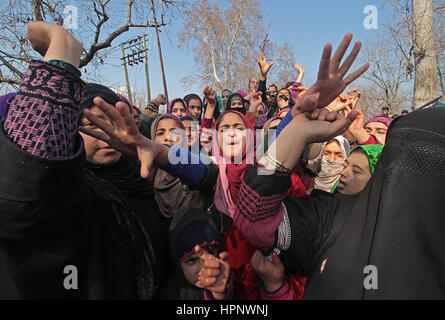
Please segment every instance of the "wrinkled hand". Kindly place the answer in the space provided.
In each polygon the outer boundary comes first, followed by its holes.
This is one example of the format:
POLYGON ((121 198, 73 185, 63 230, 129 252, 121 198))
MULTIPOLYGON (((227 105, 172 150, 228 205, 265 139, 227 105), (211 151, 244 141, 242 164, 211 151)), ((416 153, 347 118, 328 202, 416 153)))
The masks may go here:
POLYGON ((229 259, 227 252, 220 253, 218 258, 205 252, 198 244, 195 248, 196 256, 202 260, 202 266, 196 286, 200 288, 205 288, 212 292, 213 296, 217 299, 222 299, 227 291, 227 284, 229 279, 230 273, 229 259))
POLYGON ((258 55, 258 57, 256 56, 254 57, 260 67, 261 73, 264 76, 266 76, 270 69, 275 63, 267 63, 266 54, 264 53, 262 57, 260 52, 258 55))
POLYGON ((367 63, 345 78, 344 77, 352 65, 360 51, 361 46, 361 42, 356 42, 352 51, 341 66, 340 65, 341 61, 347 50, 352 40, 352 34, 346 34, 331 60, 332 44, 327 44, 324 48, 319 69, 318 78, 315 84, 305 93, 292 110, 292 114, 294 117, 303 112, 311 112, 316 108, 323 108, 327 106, 343 92, 346 87, 361 75, 369 68, 369 64, 367 63), (302 104, 305 99, 310 96, 314 96, 316 100, 316 104, 309 109, 302 104))
POLYGON ((268 260, 258 249, 254 254, 251 259, 251 265, 252 267, 263 282, 264 286, 268 292, 273 292, 279 289, 282 285, 285 278, 285 270, 283 265, 280 259, 275 252, 274 254, 273 252, 272 261, 268 260))
POLYGON ((156 99, 159 103, 161 105, 166 105, 168 102, 166 95, 162 94, 159 94, 156 99))
POLYGON ((208 86, 206 86, 203 91, 204 94, 207 99, 208 103, 208 104, 212 105, 216 105, 216 91, 210 87, 208 86))
POLYGON ((146 179, 149 175, 149 171, 158 155, 161 151, 162 146, 144 137, 139 131, 134 119, 130 113, 127 104, 123 102, 118 102, 115 107, 109 104, 99 97, 95 97, 93 101, 109 118, 111 122, 108 122, 96 116, 87 109, 84 110, 83 115, 98 127, 101 130, 96 130, 84 127, 79 127, 79 131, 83 133, 106 142, 115 149, 121 152, 139 159, 141 163, 141 176, 146 179))

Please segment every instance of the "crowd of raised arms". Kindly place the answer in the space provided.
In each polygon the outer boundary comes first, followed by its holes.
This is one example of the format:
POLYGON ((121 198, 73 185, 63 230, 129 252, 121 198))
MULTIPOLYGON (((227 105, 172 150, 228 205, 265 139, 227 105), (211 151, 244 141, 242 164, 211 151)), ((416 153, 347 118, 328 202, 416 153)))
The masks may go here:
POLYGON ((445 111, 443 98, 436 107, 392 117, 384 107, 381 114, 367 121, 360 107, 360 91, 346 89, 369 68, 369 63, 349 72, 361 48, 361 42, 355 42, 349 55, 345 56, 352 40, 352 34, 346 34, 336 50, 329 43, 324 47, 315 84, 303 86, 305 68, 296 63, 296 81, 289 81, 283 89, 267 82, 268 71, 273 67, 264 54, 256 55, 260 78, 252 77, 245 88, 229 88, 219 92, 208 86, 199 92, 169 101, 161 94, 145 106, 135 107, 127 98, 100 84, 82 82, 79 67, 83 46, 60 26, 42 22, 31 22, 28 26, 28 37, 32 47, 43 59, 31 61, 18 90, 0 98, 1 134, 0 213, 0 299, 133 299, 220 300, 381 299, 445 298, 445 255, 443 250, 445 221, 445 111), (363 285, 368 266, 378 269, 378 285, 363 285), (159 114, 161 105, 167 105, 167 113, 159 114), (75 277, 66 270, 76 270, 75 277))

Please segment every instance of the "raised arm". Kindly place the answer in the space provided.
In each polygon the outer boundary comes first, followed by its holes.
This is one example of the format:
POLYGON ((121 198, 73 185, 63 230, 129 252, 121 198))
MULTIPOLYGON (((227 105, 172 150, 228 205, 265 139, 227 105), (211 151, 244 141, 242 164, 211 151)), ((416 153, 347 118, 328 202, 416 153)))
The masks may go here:
POLYGON ((27 152, 33 155, 49 159, 70 157, 74 151, 76 135, 84 84, 80 79, 80 73, 78 69, 82 52, 82 45, 60 26, 44 22, 31 22, 28 26, 28 36, 32 47, 43 56, 43 61, 32 61, 25 76, 22 80, 17 95, 11 103, 4 125, 5 130, 10 139, 27 152))
POLYGON ((207 99, 207 105, 204 116, 201 123, 202 127, 207 129, 211 129, 213 125, 213 121, 216 107, 216 91, 211 88, 207 86, 206 86, 203 91, 204 95, 207 99))
POLYGON ((154 100, 150 101, 148 105, 144 108, 143 113, 145 115, 151 118, 153 118, 157 116, 159 112, 159 109, 160 105, 166 105, 168 102, 166 96, 163 94, 159 94, 154 100))
POLYGON ((266 83, 267 79, 267 75, 274 63, 267 63, 266 55, 265 52, 262 56, 259 52, 258 57, 254 57, 258 64, 260 69, 260 75, 258 91, 262 91, 262 99, 263 101, 267 101, 267 87, 266 83))
POLYGON ((290 185, 290 176, 306 145, 310 143, 326 141, 345 131, 358 114, 354 110, 346 119, 341 113, 331 112, 323 108, 336 98, 346 85, 354 80, 367 70, 368 64, 344 80, 342 79, 355 59, 360 48, 360 44, 356 44, 351 55, 346 60, 344 65, 340 68, 340 62, 353 36, 348 33, 331 60, 331 44, 325 46, 321 61, 318 80, 298 102, 292 110, 294 117, 268 149, 267 154, 258 162, 274 175, 268 176, 264 174, 253 177, 247 170, 240 189, 236 214, 234 220, 237 227, 250 242, 266 253, 271 251, 276 243, 276 232, 282 222, 284 212, 281 203, 290 185))

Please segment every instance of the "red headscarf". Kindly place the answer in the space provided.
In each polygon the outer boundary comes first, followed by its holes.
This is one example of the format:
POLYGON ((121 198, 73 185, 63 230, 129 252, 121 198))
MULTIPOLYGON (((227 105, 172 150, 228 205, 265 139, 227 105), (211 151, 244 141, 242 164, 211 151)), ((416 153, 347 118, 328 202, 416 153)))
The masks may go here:
POLYGON ((239 190, 242 182, 245 170, 248 164, 254 164, 255 158, 255 134, 253 126, 243 114, 232 109, 221 114, 215 125, 212 142, 213 144, 213 154, 216 158, 216 162, 219 168, 219 177, 216 185, 215 200, 215 207, 221 212, 233 218, 235 211, 235 207, 239 190), (223 116, 225 116, 228 112, 237 114, 242 120, 246 126, 246 145, 241 154, 243 155, 235 157, 234 161, 222 153, 219 143, 217 128, 223 116))

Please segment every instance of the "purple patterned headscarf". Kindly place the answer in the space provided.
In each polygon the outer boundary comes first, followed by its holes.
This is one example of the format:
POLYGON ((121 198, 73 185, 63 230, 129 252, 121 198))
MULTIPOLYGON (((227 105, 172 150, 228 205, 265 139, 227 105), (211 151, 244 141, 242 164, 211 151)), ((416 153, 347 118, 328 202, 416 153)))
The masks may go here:
POLYGON ((368 123, 375 122, 379 122, 384 124, 388 127, 389 127, 392 121, 389 117, 383 116, 378 116, 373 118, 367 122, 366 121, 365 127, 368 123))
POLYGON ((5 119, 6 119, 7 114, 9 109, 9 105, 16 95, 16 93, 10 93, 0 97, 0 118, 5 119))

